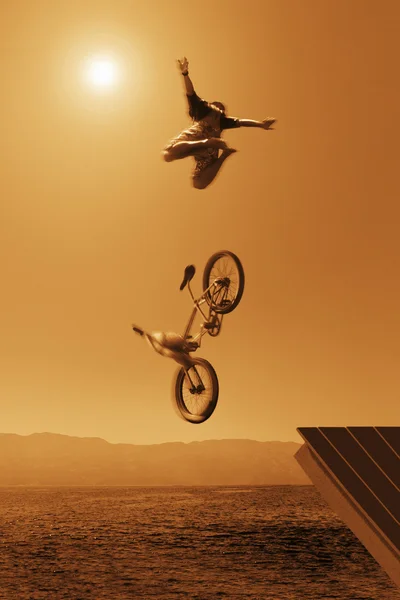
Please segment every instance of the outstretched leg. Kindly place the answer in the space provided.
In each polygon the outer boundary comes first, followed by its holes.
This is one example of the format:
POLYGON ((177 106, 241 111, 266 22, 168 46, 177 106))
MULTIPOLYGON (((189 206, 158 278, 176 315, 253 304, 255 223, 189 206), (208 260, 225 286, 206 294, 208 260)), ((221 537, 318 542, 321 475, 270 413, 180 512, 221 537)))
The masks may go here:
POLYGON ((217 159, 203 169, 199 173, 195 173, 193 177, 193 186, 197 189, 204 189, 210 185, 215 178, 221 167, 223 163, 232 153, 236 152, 236 150, 232 148, 226 148, 217 159))
POLYGON ((200 151, 205 150, 208 148, 225 150, 227 146, 226 142, 219 138, 210 138, 206 139, 193 141, 178 141, 167 147, 163 152, 163 157, 165 161, 169 162, 190 156, 200 151))

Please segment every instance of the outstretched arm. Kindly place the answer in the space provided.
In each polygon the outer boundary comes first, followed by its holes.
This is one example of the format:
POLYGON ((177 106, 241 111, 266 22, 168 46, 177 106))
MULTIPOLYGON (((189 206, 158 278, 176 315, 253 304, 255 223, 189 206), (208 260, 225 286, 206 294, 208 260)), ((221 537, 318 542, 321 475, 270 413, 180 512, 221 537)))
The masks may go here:
POLYGON ((185 57, 181 60, 177 59, 178 66, 184 78, 186 93, 189 97, 195 93, 194 89, 193 84, 189 76, 188 69, 188 61, 186 57, 185 57))
POLYGON ((267 118, 262 121, 253 120, 249 119, 239 119, 239 126, 244 127, 256 127, 266 129, 271 129, 271 126, 275 123, 275 119, 271 118, 267 118))

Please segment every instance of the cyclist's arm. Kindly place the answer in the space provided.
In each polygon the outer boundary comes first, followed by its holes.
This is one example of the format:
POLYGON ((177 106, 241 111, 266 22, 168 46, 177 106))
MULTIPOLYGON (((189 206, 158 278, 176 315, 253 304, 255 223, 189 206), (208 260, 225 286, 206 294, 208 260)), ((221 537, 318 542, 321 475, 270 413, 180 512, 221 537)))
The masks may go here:
POLYGON ((275 121, 274 119, 266 119, 262 121, 253 120, 249 119, 241 119, 232 117, 228 117, 224 115, 220 119, 221 126, 221 130, 225 129, 229 129, 241 127, 256 127, 265 129, 269 129, 270 127, 275 121))
POLYGON ((239 127, 255 127, 264 128, 264 122, 262 121, 253 120, 249 119, 239 119, 239 127))
POLYGON ((266 129, 264 130, 272 129, 272 125, 277 121, 274 118, 270 117, 263 120, 264 121, 259 121, 247 119, 240 119, 239 122, 239 126, 246 127, 256 127, 266 129))
POLYGON ((199 120, 203 118, 210 110, 207 102, 203 99, 199 98, 194 89, 193 84, 189 76, 188 61, 186 57, 182 59, 177 61, 183 77, 184 81, 185 89, 189 107, 189 114, 192 119, 199 120))
POLYGON ((189 96, 193 95, 195 92, 192 81, 191 80, 188 73, 185 75, 183 75, 186 93, 189 96))
POLYGON ((178 67, 179 68, 184 79, 184 81, 186 92, 187 95, 190 96, 194 94, 194 88, 191 80, 189 76, 189 63, 187 58, 183 57, 182 59, 178 59, 177 61, 178 67))

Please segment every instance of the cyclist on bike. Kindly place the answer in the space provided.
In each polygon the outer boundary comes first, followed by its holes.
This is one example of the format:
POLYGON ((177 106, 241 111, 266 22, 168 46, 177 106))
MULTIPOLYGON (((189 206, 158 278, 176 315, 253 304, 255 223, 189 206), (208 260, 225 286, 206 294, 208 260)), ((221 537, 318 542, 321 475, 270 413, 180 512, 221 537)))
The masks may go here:
POLYGON ((165 161, 169 162, 190 156, 194 157, 196 163, 192 178, 193 186, 197 189, 204 189, 213 181, 226 158, 237 150, 229 147, 221 138, 221 132, 226 129, 241 127, 256 127, 268 130, 276 121, 271 117, 261 121, 234 118, 226 116, 226 107, 220 102, 214 101, 209 103, 199 97, 195 91, 188 72, 188 61, 185 56, 182 60, 178 60, 178 65, 184 78, 185 86, 189 107, 189 114, 193 121, 193 125, 179 134, 163 149, 163 157, 165 161))

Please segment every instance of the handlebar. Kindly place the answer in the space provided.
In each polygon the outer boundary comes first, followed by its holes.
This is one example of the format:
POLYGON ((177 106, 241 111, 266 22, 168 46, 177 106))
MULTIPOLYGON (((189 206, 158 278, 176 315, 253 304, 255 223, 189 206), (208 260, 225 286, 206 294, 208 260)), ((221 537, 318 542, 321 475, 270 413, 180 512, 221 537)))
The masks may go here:
POLYGON ((132 325, 132 327, 133 331, 141 336, 143 336, 145 332, 144 331, 144 330, 134 325, 132 325))

